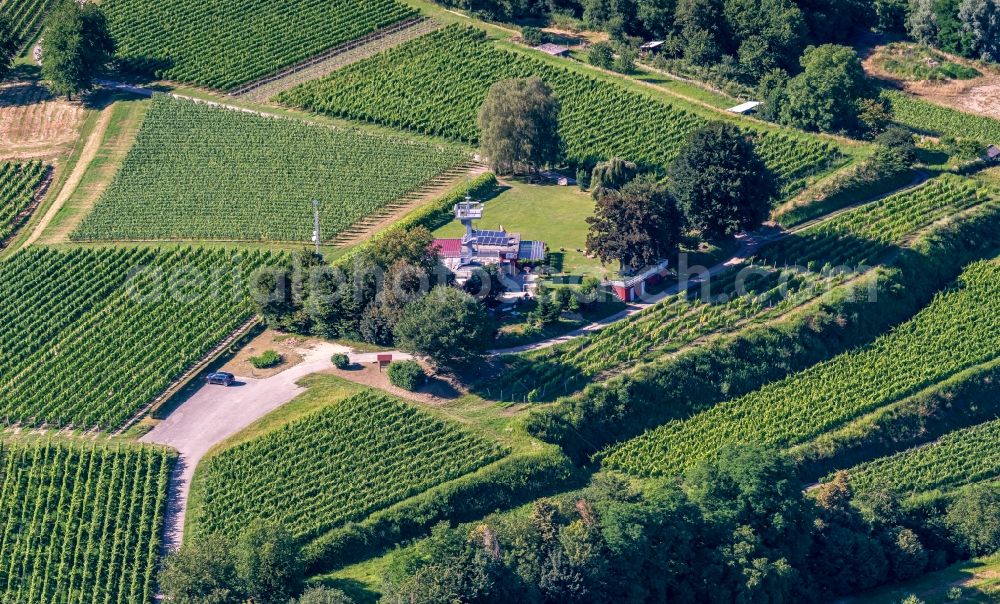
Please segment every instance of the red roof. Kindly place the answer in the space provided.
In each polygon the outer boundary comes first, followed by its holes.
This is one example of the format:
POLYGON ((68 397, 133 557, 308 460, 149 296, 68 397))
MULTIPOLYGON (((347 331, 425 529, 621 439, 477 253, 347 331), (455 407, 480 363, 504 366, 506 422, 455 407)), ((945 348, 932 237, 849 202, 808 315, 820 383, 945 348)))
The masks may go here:
POLYGON ((456 258, 461 257, 462 239, 435 239, 431 247, 437 250, 440 255, 444 258, 456 258))

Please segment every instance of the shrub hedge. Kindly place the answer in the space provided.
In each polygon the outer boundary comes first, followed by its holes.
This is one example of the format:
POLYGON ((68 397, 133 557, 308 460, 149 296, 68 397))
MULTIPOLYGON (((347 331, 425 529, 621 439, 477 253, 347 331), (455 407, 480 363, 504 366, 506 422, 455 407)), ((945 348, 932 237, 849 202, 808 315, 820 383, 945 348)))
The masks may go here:
POLYGON ((282 362, 282 356, 277 352, 273 350, 266 350, 258 356, 251 356, 249 359, 250 363, 257 369, 264 369, 274 367, 282 362))
POLYGON ((389 364, 387 373, 390 383, 400 388, 410 391, 414 391, 426 381, 426 375, 422 367, 416 361, 410 360, 396 361, 389 364))
POLYGON ((310 575, 326 572, 375 556, 401 541, 425 535, 433 525, 443 520, 458 523, 471 521, 498 510, 511 508, 566 487, 578 475, 572 463, 557 447, 547 446, 528 453, 514 454, 469 474, 377 512, 360 522, 346 524, 308 543, 303 549, 303 558, 310 575))
POLYGON ((592 455, 608 445, 631 438, 670 419, 686 417, 723 400, 736 397, 871 340, 893 326, 904 321, 929 302, 935 292, 952 282, 966 264, 1000 247, 1000 231, 995 226, 1000 218, 1000 206, 989 203, 964 220, 946 224, 918 238, 910 247, 901 249, 893 267, 878 269, 860 281, 831 292, 824 300, 777 324, 750 329, 737 336, 724 338, 610 381, 588 387, 584 392, 531 413, 526 424, 530 434, 559 446, 578 463, 586 463, 592 455), (875 292, 877 303, 868 303, 870 290, 875 292))

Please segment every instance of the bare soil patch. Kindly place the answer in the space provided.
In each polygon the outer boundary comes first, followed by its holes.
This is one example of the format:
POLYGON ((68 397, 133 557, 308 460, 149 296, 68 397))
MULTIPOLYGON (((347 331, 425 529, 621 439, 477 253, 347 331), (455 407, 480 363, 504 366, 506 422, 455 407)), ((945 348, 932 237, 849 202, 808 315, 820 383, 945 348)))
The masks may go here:
POLYGON ((1000 119, 1000 69, 991 66, 939 51, 934 50, 949 61, 974 68, 982 72, 982 76, 966 80, 930 81, 907 81, 899 78, 879 67, 876 57, 884 45, 875 37, 861 42, 864 69, 869 76, 889 83, 893 86, 924 100, 962 111, 1000 119))
POLYGON ((268 328, 252 340, 219 370, 229 372, 236 375, 257 378, 265 378, 273 376, 301 363, 303 359, 301 349, 309 344, 305 338, 280 333, 268 328), (274 367, 263 369, 256 369, 250 361, 250 357, 257 356, 268 350, 274 350, 282 356, 282 362, 274 367))
POLYGON ((76 140, 85 117, 86 110, 81 102, 55 98, 38 82, 21 81, 0 85, 0 159, 51 159, 64 154, 76 140))
POLYGON ((378 363, 357 363, 347 369, 331 369, 326 372, 359 384, 381 389, 401 398, 417 401, 432 406, 441 406, 465 394, 465 390, 452 380, 439 376, 431 376, 426 384, 417 390, 412 392, 396 387, 390 383, 386 371, 380 369, 378 363))

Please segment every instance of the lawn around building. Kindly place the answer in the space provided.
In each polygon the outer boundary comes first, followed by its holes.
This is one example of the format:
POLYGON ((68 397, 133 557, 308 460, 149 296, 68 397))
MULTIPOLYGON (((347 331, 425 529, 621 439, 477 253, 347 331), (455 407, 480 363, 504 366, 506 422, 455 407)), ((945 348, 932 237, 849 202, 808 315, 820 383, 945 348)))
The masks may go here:
MULTIPOLYGON (((595 203, 590 195, 573 186, 533 185, 512 179, 501 180, 500 194, 486 202, 482 220, 476 226, 482 230, 501 226, 509 232, 521 233, 523 239, 544 241, 548 245, 553 272, 575 275, 588 275, 603 277, 610 269, 601 264, 600 260, 586 257, 584 251, 589 226, 585 219, 593 214, 595 203)), ((459 237, 465 231, 456 220, 437 230, 434 235, 440 238, 459 237)))

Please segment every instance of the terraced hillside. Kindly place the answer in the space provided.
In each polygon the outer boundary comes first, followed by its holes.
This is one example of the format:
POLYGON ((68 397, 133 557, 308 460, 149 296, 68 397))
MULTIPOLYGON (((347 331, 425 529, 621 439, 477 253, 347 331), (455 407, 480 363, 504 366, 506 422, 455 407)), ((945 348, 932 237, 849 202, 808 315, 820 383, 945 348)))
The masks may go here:
POLYGON ((963 139, 972 139, 988 144, 1000 140, 1000 120, 964 112, 934 104, 894 90, 885 90, 881 96, 890 103, 895 121, 918 132, 934 135, 945 135, 963 139))
POLYGON ((341 44, 370 33, 414 15, 415 10, 396 0, 274 0, 267 2, 244 0, 105 0, 102 4, 118 46, 118 55, 138 67, 152 68, 159 77, 221 89, 228 89, 267 75, 341 44))
POLYGON ((742 397, 719 404, 688 419, 673 421, 608 451, 605 466, 643 476, 669 475, 679 472, 728 445, 749 442, 781 447, 801 443, 964 370, 996 358, 1000 345, 1000 284, 1000 262, 979 262, 966 269, 956 290, 937 296, 933 302, 909 321, 865 348, 839 356, 742 397))
POLYGON ((110 430, 118 427, 226 336, 248 320, 253 310, 248 284, 255 269, 278 262, 272 253, 190 249, 163 251, 136 249, 76 249, 69 251, 28 248, 0 264, 0 372, 0 416, 4 424, 69 426, 110 430))
POLYGON ((280 519, 296 536, 308 540, 346 522, 359 519, 406 498, 463 475, 503 457, 509 452, 503 447, 457 425, 448 423, 390 396, 372 391, 365 391, 303 418, 260 438, 234 446, 209 459, 199 471, 200 495, 194 522, 196 536, 219 531, 233 536, 253 518, 280 519))
POLYGON ((848 470, 850 484, 856 490, 863 491, 878 487, 888 487, 905 494, 916 494, 937 489, 947 489, 1000 476, 1000 419, 949 433, 933 443, 861 464, 848 470))
POLYGON ((0 248, 16 228, 21 214, 31 206, 37 191, 45 176, 46 168, 39 160, 27 163, 0 163, 0 248))
POLYGON ((107 191, 71 237, 76 240, 208 239, 217 240, 310 241, 313 231, 312 199, 319 199, 323 240, 332 240, 363 219, 378 215, 394 202, 470 157, 460 148, 259 115, 159 95, 155 97, 135 143, 107 191))
MULTIPOLYGON (((708 118, 698 111, 670 104, 664 98, 553 65, 523 53, 504 50, 493 45, 479 29, 452 26, 400 46, 279 95, 280 102, 336 116, 372 122, 471 143, 477 139, 476 115, 491 84, 503 79, 538 75, 551 87, 562 104, 560 127, 569 160, 578 162, 615 156, 663 168, 680 150, 691 132, 706 124, 708 118)), ((827 140, 782 130, 769 129, 756 132, 760 153, 786 184, 824 169, 839 160, 842 150, 827 140)))
POLYGON ((112 445, 54 440, 32 441, 0 440, 0 577, 0 601, 25 604, 67 602, 135 603, 152 601, 155 592, 154 577, 158 565, 160 541, 173 456, 164 450, 126 445, 112 445))
POLYGON ((508 359, 509 368, 498 379, 483 387, 483 394, 516 401, 525 396, 548 399, 582 388, 591 379, 642 362, 653 361, 710 334, 734 331, 750 321, 770 320, 820 295, 882 261, 912 233, 942 218, 998 197, 993 192, 958 177, 943 176, 922 187, 896 195, 850 211, 796 233, 768 247, 747 262, 732 268, 712 280, 711 300, 703 300, 700 288, 672 296, 644 311, 590 335, 562 345, 508 359))
POLYGON ((9 18, 13 26, 13 34, 18 49, 22 50, 34 37, 40 28, 45 15, 57 4, 59 0, 0 0, 0 12, 9 18))

